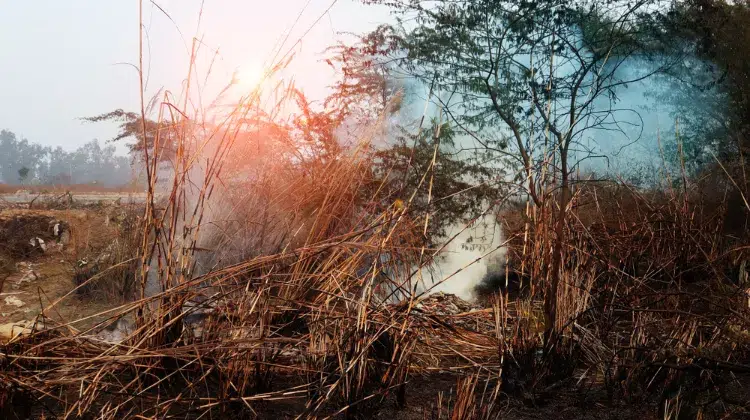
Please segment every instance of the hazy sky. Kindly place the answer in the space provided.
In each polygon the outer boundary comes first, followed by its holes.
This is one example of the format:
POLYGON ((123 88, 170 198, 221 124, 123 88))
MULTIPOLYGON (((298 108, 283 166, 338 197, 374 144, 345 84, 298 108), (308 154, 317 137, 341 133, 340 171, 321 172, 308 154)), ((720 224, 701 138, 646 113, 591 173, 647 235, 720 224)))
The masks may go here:
MULTIPOLYGON (((0 0, 0 129, 8 129, 32 141, 71 150, 94 138, 107 141, 117 130, 112 124, 82 123, 77 119, 121 108, 128 110, 139 110, 138 73, 126 63, 138 64, 139 0, 0 0)), ((147 95, 154 95, 161 87, 179 93, 187 74, 192 37, 202 39, 202 54, 197 73, 205 77, 210 59, 218 51, 209 84, 204 93, 204 100, 211 101, 220 87, 230 81, 234 71, 249 75, 260 72, 263 64, 270 58, 276 44, 300 17, 290 34, 284 52, 308 29, 313 28, 294 49, 296 55, 291 70, 295 74, 296 84, 312 97, 320 97, 331 82, 332 73, 321 60, 321 52, 338 39, 347 39, 341 32, 364 33, 390 18, 386 9, 363 5, 353 0, 159 0, 154 2, 167 13, 168 17, 148 0, 143 1, 143 20, 148 34, 144 64, 148 77, 147 95)))

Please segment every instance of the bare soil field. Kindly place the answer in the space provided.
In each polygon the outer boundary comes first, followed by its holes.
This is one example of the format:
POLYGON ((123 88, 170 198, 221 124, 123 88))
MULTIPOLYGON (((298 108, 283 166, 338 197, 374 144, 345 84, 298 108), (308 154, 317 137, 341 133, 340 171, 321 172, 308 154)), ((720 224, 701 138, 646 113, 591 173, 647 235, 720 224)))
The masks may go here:
POLYGON ((12 184, 6 184, 0 183, 0 194, 14 194, 20 191, 25 191, 36 194, 42 193, 45 194, 60 194, 68 192, 80 194, 92 194, 115 193, 119 194, 138 193, 144 193, 143 189, 127 186, 121 186, 115 187, 92 184, 50 185, 34 185, 12 184))
MULTIPOLYGON (((121 298, 113 294, 108 296, 102 293, 86 294, 76 291, 76 276, 86 275, 86 270, 97 265, 102 255, 112 254, 113 246, 121 235, 121 221, 128 207, 115 204, 119 198, 129 199, 128 195, 108 194, 75 195, 69 209, 29 209, 26 198, 19 194, 3 195, 0 207, 0 235, 3 243, 0 247, 0 338, 7 339, 12 336, 14 327, 32 325, 45 307, 44 317, 63 323, 81 320, 70 325, 71 328, 84 328, 94 324, 102 317, 92 316, 117 303, 121 298)), ((39 201, 49 203, 54 201, 39 201)))
POLYGON ((145 202, 146 194, 137 192, 107 191, 74 192, 68 191, 31 190, 16 190, 15 192, 9 193, 0 193, 0 208, 35 208, 47 208, 51 207, 62 208, 66 208, 78 206, 105 205, 117 202, 118 205, 135 204, 141 204, 145 202))

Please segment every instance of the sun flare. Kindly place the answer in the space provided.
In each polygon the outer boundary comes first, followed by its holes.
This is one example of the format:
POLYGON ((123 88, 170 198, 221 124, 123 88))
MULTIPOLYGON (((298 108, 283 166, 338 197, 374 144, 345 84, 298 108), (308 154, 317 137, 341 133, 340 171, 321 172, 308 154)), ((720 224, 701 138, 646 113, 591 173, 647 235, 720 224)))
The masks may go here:
POLYGON ((233 77, 237 85, 245 89, 256 89, 262 84, 264 77, 264 72, 260 67, 254 66, 246 66, 248 67, 243 67, 236 70, 233 77))

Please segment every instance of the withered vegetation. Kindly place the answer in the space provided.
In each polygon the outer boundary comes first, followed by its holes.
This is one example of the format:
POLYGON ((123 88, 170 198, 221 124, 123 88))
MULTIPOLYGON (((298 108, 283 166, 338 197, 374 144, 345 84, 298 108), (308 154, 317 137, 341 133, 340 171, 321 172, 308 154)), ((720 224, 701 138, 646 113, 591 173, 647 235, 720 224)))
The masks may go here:
MULTIPOLYGON (((72 291, 44 306, 32 325, 0 345, 0 415, 4 418, 394 418, 471 419, 605 416, 616 418, 726 418, 750 414, 750 297, 748 229, 750 210, 744 161, 721 161, 673 181, 667 174, 646 187, 615 179, 595 179, 566 166, 564 181, 555 175, 555 150, 537 160, 534 149, 520 159, 519 177, 478 161, 462 160, 452 142, 458 122, 437 118, 402 134, 392 149, 376 144, 403 95, 357 51, 344 48, 346 77, 367 78, 366 85, 342 83, 324 110, 316 110, 300 91, 280 84, 270 95, 259 87, 210 122, 190 111, 192 105, 165 92, 137 112, 114 111, 90 120, 121 120, 120 138, 133 138, 147 177, 145 205, 122 218, 98 257, 79 267, 72 291), (476 303, 432 291, 422 274, 441 254, 447 224, 468 224, 490 213, 504 229, 507 260, 503 272, 482 283, 476 303), (68 299, 112 298, 106 310, 63 318, 57 310, 68 299), (343 125, 356 120, 355 144, 344 146, 337 140, 343 125), (284 107, 293 107, 293 119, 281 114, 284 107)), ((0 234, 5 244, 28 239, 10 223, 0 234)), ((573 137, 557 133, 566 155, 573 137)), ((450 16, 435 16, 440 23, 457 30, 450 16)), ((267 76, 286 64, 283 59, 267 76)))

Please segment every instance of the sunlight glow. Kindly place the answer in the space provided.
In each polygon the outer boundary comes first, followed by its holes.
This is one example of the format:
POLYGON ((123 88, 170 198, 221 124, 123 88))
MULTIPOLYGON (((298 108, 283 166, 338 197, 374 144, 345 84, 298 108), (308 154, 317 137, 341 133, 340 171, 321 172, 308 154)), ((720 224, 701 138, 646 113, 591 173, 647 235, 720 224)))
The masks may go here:
POLYGON ((254 90, 260 86, 264 80, 264 72, 262 68, 258 66, 243 66, 235 71, 233 77, 235 83, 239 86, 244 89, 254 90))

